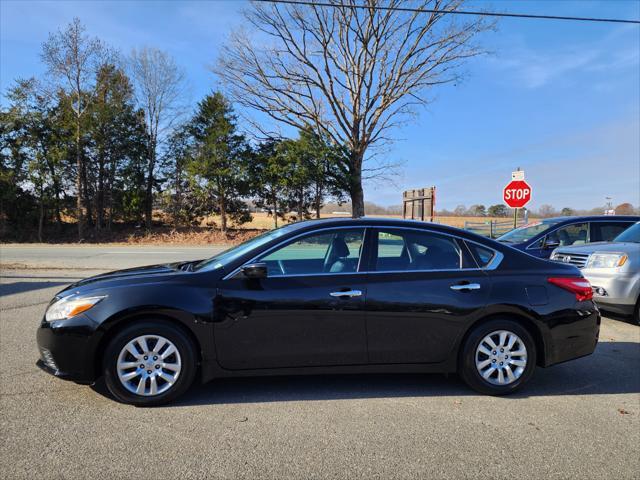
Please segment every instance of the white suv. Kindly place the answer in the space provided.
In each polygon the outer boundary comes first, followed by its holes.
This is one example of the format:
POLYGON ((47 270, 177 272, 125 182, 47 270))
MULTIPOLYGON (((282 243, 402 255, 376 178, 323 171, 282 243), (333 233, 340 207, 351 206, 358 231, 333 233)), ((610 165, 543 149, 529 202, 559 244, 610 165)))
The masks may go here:
POLYGON ((601 242, 578 246, 568 246, 556 248, 552 253, 551 260, 566 263, 570 263, 580 267, 582 273, 592 284, 595 302, 604 310, 626 315, 633 315, 635 323, 640 323, 640 221, 620 234, 611 242, 601 242))

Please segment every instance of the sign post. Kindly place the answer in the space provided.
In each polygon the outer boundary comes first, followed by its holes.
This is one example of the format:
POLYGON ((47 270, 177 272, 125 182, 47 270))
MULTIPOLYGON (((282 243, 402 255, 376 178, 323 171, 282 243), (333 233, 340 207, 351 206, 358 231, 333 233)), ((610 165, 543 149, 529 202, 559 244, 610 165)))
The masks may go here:
POLYGON ((524 180, 524 171, 518 169, 512 173, 512 181, 503 188, 503 200, 508 206, 514 209, 514 229, 517 225, 518 209, 527 205, 531 199, 532 190, 528 183, 524 180))
POLYGON ((434 222, 435 210, 436 188, 434 185, 433 187, 420 189, 408 190, 403 192, 403 218, 418 219, 424 221, 428 218, 428 221, 434 222))

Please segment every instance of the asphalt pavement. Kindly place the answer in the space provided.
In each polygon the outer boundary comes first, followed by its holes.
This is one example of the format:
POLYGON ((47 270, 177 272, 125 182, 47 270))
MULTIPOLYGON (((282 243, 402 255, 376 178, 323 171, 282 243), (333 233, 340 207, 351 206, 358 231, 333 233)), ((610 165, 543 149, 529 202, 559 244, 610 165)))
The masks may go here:
POLYGON ((0 284, 0 473, 1 478, 108 478, 247 478, 499 478, 640 478, 640 328, 621 319, 604 318, 599 346, 592 356, 545 369, 538 368, 530 384, 518 395, 499 398, 478 395, 467 389, 455 375, 367 375, 228 379, 194 387, 174 405, 145 410, 120 404, 109 398, 103 385, 81 386, 52 377, 36 368, 35 331, 50 297, 68 283, 106 270, 154 263, 201 258, 221 247, 0 247, 0 263, 14 267, 2 269, 0 284))

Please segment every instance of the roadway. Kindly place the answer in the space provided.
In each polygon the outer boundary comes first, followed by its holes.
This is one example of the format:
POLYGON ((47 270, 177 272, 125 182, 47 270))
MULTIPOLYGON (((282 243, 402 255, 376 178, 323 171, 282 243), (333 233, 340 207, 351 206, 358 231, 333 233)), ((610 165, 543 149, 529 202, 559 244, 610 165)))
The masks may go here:
POLYGON ((35 245, 21 244, 13 245, 9 244, 0 246, 0 265, 11 266, 15 268, 27 267, 32 268, 69 269, 112 269, 127 268, 133 265, 144 265, 201 259, 209 257, 229 247, 222 245, 200 246, 175 246, 169 245, 163 246, 149 245, 139 246, 117 245, 35 245))

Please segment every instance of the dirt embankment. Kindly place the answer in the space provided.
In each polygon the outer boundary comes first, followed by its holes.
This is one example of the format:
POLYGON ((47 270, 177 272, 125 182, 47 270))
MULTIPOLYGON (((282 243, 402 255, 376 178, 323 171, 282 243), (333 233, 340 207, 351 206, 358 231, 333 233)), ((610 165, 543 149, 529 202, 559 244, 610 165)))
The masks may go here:
POLYGON ((97 231, 88 229, 82 241, 78 242, 78 235, 76 226, 70 224, 61 229, 49 228, 43 232, 42 242, 38 241, 37 232, 23 231, 6 232, 0 240, 1 243, 35 243, 58 244, 76 243, 91 244, 134 244, 165 245, 169 244, 194 245, 226 244, 233 245, 240 243, 263 233, 265 229, 252 228, 234 229, 229 229, 226 234, 217 229, 209 227, 189 227, 177 228, 166 226, 155 226, 150 230, 133 226, 118 226, 111 231, 97 231))

